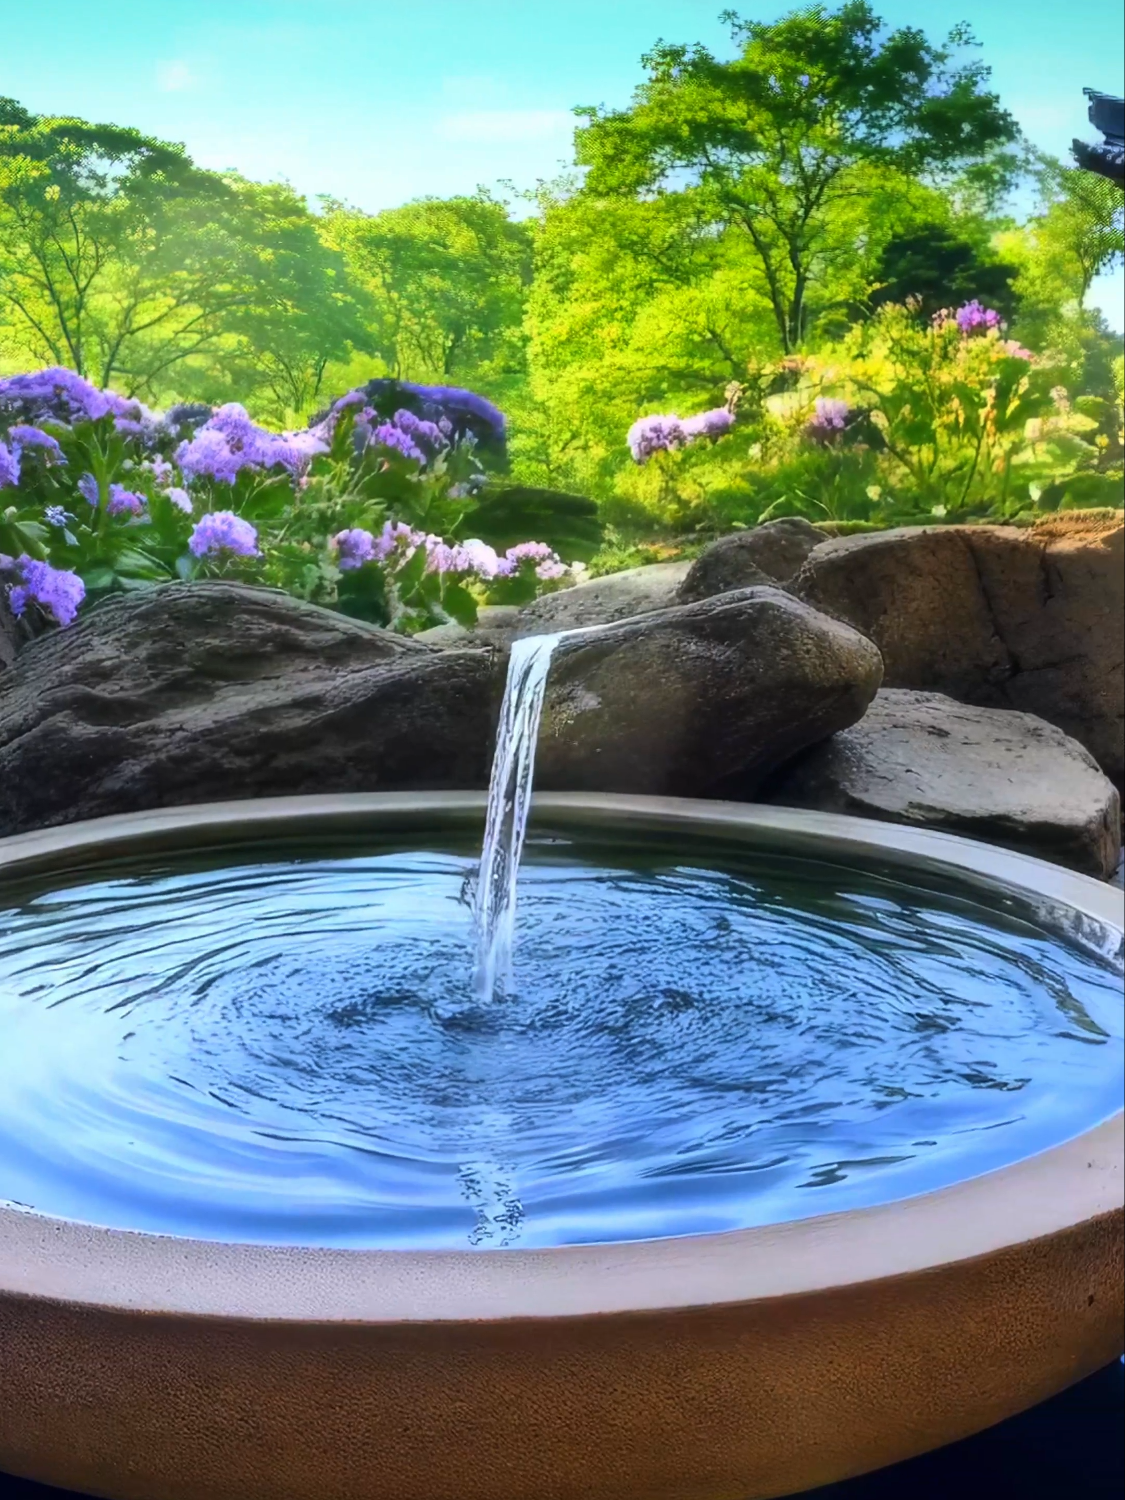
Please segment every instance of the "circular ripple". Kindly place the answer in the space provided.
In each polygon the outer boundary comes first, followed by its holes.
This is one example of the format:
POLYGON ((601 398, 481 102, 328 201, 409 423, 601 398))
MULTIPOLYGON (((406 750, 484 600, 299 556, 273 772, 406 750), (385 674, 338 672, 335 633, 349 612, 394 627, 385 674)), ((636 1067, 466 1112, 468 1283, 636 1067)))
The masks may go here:
POLYGON ((902 1197, 1013 1161, 1076 1134, 1121 1104, 1121 970, 1018 917, 825 865, 761 855, 732 875, 678 864, 603 867, 553 848, 533 850, 521 888, 516 999, 482 1009, 470 1005, 470 860, 449 853, 277 858, 259 865, 136 870, 34 896, 0 914, 0 1197, 46 1212, 116 1227, 257 1242, 396 1247, 547 1245, 705 1232, 790 1219, 902 1197))

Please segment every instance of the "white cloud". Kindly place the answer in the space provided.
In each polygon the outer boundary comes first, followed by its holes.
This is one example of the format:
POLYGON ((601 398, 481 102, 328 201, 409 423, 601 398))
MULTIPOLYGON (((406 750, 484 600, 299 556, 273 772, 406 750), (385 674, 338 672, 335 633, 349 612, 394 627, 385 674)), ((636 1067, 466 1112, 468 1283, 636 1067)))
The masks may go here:
POLYGON ((479 143, 505 143, 567 138, 578 122, 568 110, 498 110, 494 111, 468 111, 441 116, 436 124, 437 133, 445 139, 479 143))
POLYGON ((158 62, 156 72, 157 87, 163 92, 178 92, 190 89, 197 81, 187 63, 182 60, 158 62))

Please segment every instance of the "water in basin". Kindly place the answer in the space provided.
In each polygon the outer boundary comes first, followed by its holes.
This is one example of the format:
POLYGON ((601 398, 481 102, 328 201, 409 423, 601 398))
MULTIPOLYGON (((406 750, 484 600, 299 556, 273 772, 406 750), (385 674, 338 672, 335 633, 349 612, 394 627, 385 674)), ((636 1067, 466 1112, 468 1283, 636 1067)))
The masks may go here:
POLYGON ((1121 955, 1100 951, 1017 898, 761 846, 534 825, 520 876, 520 935, 508 994, 481 1001, 474 973, 474 836, 436 827, 425 837, 367 833, 138 859, 0 887, 0 1199, 95 1224, 215 1239, 361 1247, 530 1247, 710 1232, 814 1215, 913 1195, 1012 1162, 1072 1136, 1121 1107, 1121 955))

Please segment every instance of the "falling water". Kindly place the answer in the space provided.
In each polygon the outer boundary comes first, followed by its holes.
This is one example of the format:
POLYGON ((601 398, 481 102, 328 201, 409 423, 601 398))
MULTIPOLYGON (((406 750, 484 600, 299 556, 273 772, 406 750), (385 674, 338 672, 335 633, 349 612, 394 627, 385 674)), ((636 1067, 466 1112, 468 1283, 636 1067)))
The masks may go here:
POLYGON ((559 634, 534 636, 512 644, 491 776, 485 833, 475 899, 475 915, 478 944, 474 983, 477 1000, 491 1000, 498 989, 510 989, 517 879, 530 806, 537 738, 549 671, 559 634))

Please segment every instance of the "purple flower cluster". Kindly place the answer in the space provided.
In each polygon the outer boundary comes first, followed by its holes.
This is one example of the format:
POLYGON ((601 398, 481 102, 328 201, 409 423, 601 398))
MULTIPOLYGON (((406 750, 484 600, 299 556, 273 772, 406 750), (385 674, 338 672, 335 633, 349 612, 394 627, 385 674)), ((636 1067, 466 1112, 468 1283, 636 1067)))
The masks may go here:
POLYGON ((92 507, 98 507, 100 496, 98 482, 93 474, 87 472, 83 474, 77 482, 76 489, 79 495, 92 507))
POLYGON ((36 450, 41 452, 48 463, 66 463, 65 457, 57 440, 37 426, 26 424, 13 424, 9 430, 9 441, 19 450, 36 450))
POLYGON ((33 559, 25 554, 16 559, 0 555, 0 572, 16 572, 21 582, 9 586, 9 603, 12 613, 19 618, 24 614, 29 603, 36 603, 51 615, 59 625, 65 627, 72 623, 85 596, 85 585, 74 572, 56 569, 46 562, 33 559))
POLYGON ((650 415, 638 419, 629 430, 627 441, 635 463, 642 464, 656 453, 682 448, 687 440, 681 421, 676 415, 650 415))
POLYGON ((0 489, 18 486, 20 473, 19 448, 13 444, 10 448, 3 440, 0 440, 0 489))
POLYGON ((502 412, 484 397, 458 387, 425 385, 380 378, 347 393, 333 402, 327 413, 314 418, 309 427, 331 426, 342 412, 352 406, 364 407, 363 420, 374 426, 388 421, 413 438, 419 447, 437 446, 432 431, 424 437, 402 420, 403 414, 436 430, 443 444, 456 443, 468 437, 495 454, 503 454, 506 442, 506 421, 502 412))
POLYGON ((204 514, 194 528, 188 542, 189 550, 197 558, 224 554, 245 557, 255 557, 259 555, 257 531, 252 524, 229 511, 220 511, 204 514))
POLYGON ((702 438, 717 439, 729 433, 735 425, 735 416, 727 407, 720 407, 683 420, 681 426, 686 438, 689 442, 702 438))
MULTIPOLYGON (((389 421, 381 421, 375 409, 366 405, 357 416, 354 431, 357 453, 373 446, 388 448, 424 467, 435 454, 448 446, 451 424, 431 421, 405 409, 397 409, 389 421)), ((350 398, 357 396, 363 399, 363 392, 352 392, 335 405, 325 425, 333 425, 339 413, 355 403, 350 398)))
POLYGON ((106 510, 109 515, 120 515, 127 514, 138 516, 144 513, 146 502, 144 495, 129 491, 119 484, 111 484, 106 510))
POLYGON ((360 568, 375 559, 375 539, 370 531, 360 528, 353 528, 339 533, 332 540, 332 545, 337 555, 337 564, 341 571, 348 571, 360 568))
POLYGON ((173 506, 184 514, 189 515, 194 511, 191 499, 185 489, 174 486, 164 490, 163 493, 173 506))
POLYGON ((1003 325, 1000 316, 995 310, 983 307, 977 299, 973 299, 955 311, 954 320, 962 333, 967 334, 999 328, 1003 325))
POLYGON ((478 538, 451 545, 439 537, 415 530, 404 523, 387 522, 378 538, 360 527, 342 532, 332 539, 340 571, 351 571, 372 562, 386 562, 397 557, 399 564, 409 560, 420 547, 427 553, 426 571, 439 574, 473 575, 485 581, 514 576, 524 566, 534 566, 537 577, 544 581, 562 578, 568 571, 555 552, 546 544, 530 541, 511 547, 502 556, 478 538))
POLYGON ((843 400, 831 398, 816 398, 814 409, 814 414, 806 424, 805 433, 815 441, 830 442, 839 437, 847 427, 851 411, 849 404, 843 400))
POLYGON ((60 367, 54 367, 31 373, 16 375, 0 379, 0 413, 22 416, 29 424, 50 419, 70 425, 85 420, 96 421, 108 415, 125 420, 140 422, 146 414, 139 403, 110 391, 101 391, 73 371, 60 367))
POLYGON ((977 299, 973 299, 955 310, 943 309, 934 314, 932 321, 934 327, 939 331, 950 326, 955 326, 963 336, 1002 330, 1005 325, 998 312, 992 309, 984 307, 977 299))
POLYGON ((523 565, 534 564, 536 576, 542 580, 556 580, 565 576, 570 571, 554 551, 546 544, 533 541, 528 541, 509 548, 501 562, 508 565, 511 572, 517 572, 523 565))
POLYGON ((629 430, 627 441, 634 461, 641 465, 658 452, 676 450, 701 439, 717 440, 732 431, 736 420, 732 410, 722 406, 682 420, 675 414, 645 416, 637 420, 629 430))
POLYGON ((400 388, 417 399, 423 405, 423 415, 440 425, 443 418, 448 425, 448 436, 458 439, 470 434, 487 444, 503 446, 506 438, 506 421, 502 412, 492 403, 478 394, 461 388, 443 385, 432 386, 403 382, 400 388))
POLYGON ((315 455, 327 451, 327 445, 320 434, 312 430, 275 434, 256 425, 239 403, 229 403, 216 409, 208 420, 176 448, 176 459, 187 482, 202 478, 233 484, 242 469, 282 467, 295 475, 303 471, 315 455))

